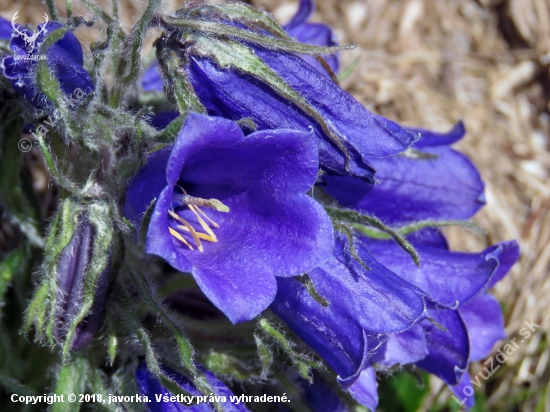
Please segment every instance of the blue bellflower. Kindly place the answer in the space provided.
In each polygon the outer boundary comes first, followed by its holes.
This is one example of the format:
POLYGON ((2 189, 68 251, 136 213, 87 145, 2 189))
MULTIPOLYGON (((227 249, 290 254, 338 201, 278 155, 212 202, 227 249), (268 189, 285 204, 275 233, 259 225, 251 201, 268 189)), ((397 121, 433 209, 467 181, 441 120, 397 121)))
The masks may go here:
MULTIPOLYGON (((308 21, 314 11, 315 7, 313 0, 300 0, 298 11, 296 13, 289 22, 282 26, 290 36, 299 42, 321 46, 338 46, 338 41, 329 25, 322 23, 312 23, 308 21)), ((339 69, 339 58, 337 54, 324 56, 324 59, 334 73, 337 73, 339 69)), ((322 74, 328 75, 326 70, 316 58, 306 55, 300 56, 314 67, 316 67, 322 74)))
MULTIPOLYGON (((389 242, 364 239, 365 247, 385 265, 401 277, 425 292, 430 302, 428 312, 432 321, 426 320, 417 325, 413 335, 409 332, 389 336, 372 357, 371 362, 389 366, 413 363, 445 381, 456 393, 460 392, 461 383, 469 381, 467 370, 470 362, 483 360, 491 351, 497 341, 505 338, 503 317, 498 302, 485 291, 507 274, 519 256, 519 247, 515 241, 499 243, 478 254, 452 252, 444 245, 436 246, 432 243, 426 246, 417 241, 415 246, 423 258, 422 268, 416 267, 405 252, 389 242)), ((469 396, 466 406, 473 407, 473 396, 469 396)))
MULTIPOLYGON (((383 157, 396 154, 404 150, 417 139, 417 135, 407 131, 396 123, 370 112, 320 70, 310 64, 299 55, 288 52, 275 51, 255 45, 241 44, 252 49, 254 53, 282 82, 300 95, 312 110, 324 119, 324 125, 291 101, 283 97, 261 79, 234 69, 221 67, 211 58, 194 52, 194 48, 182 49, 178 40, 181 32, 168 31, 160 43, 185 57, 182 63, 191 86, 209 114, 237 121, 247 119, 254 123, 256 130, 263 130, 280 128, 302 130, 313 129, 319 147, 321 167, 330 174, 357 176, 372 182, 374 169, 367 161, 367 157, 383 157), (340 143, 335 143, 334 135, 338 136, 340 143)), ((299 14, 289 25, 289 33, 301 39, 306 37, 314 30, 319 30, 318 26, 304 24, 303 17, 308 12, 299 14)), ((145 74, 142 84, 145 90, 161 89, 153 68, 145 74)), ((315 42, 332 41, 333 36, 319 36, 313 32, 312 38, 315 42)))
POLYGON ((249 320, 265 309, 275 297, 277 286, 276 277, 287 277, 300 275, 316 267, 331 254, 333 246, 332 225, 323 208, 306 193, 315 183, 318 170, 318 153, 313 133, 285 130, 259 131, 245 137, 238 125, 229 120, 190 113, 173 147, 152 153, 145 166, 136 176, 127 189, 124 213, 137 226, 151 201, 156 198, 146 238, 146 252, 162 257, 177 270, 191 273, 206 296, 234 322, 249 320))
POLYGON ((0 66, 2 74, 9 82, 16 92, 36 107, 42 109, 48 108, 51 104, 46 97, 39 89, 36 80, 36 74, 37 64, 40 59, 45 59, 51 71, 59 82, 61 89, 67 98, 71 107, 74 99, 79 100, 84 96, 94 91, 95 87, 90 75, 83 67, 83 51, 80 43, 73 33, 68 31, 47 50, 44 55, 40 54, 40 46, 48 35, 55 30, 64 26, 57 22, 47 22, 39 25, 34 33, 29 30, 18 25, 17 30, 11 33, 10 48, 14 53, 3 58, 0 66), (33 42, 26 41, 33 34, 37 35, 33 42))
POLYGON ((466 132, 463 123, 459 121, 450 132, 443 134, 421 129, 409 129, 420 135, 420 139, 411 146, 416 152, 411 151, 398 155, 380 159, 370 158, 369 162, 375 167, 377 184, 372 184, 350 176, 327 176, 325 189, 328 194, 338 201, 341 206, 372 214, 389 223, 404 223, 427 219, 469 219, 485 204, 484 185, 477 169, 465 155, 451 148, 452 144, 463 138, 466 132))
POLYGON ((324 305, 310 295, 306 288, 295 279, 278 279, 278 289, 277 296, 270 308, 303 340, 311 347, 331 366, 338 376, 338 382, 360 402, 371 408, 375 405, 376 385, 372 391, 372 384, 376 384, 375 374, 369 364, 370 353, 372 349, 369 345, 369 336, 384 333, 396 333, 405 331, 426 317, 424 295, 420 290, 400 278, 378 262, 366 249, 358 246, 357 251, 360 262, 350 254, 348 242, 346 236, 338 235, 333 257, 308 274, 318 294, 326 301, 324 305))

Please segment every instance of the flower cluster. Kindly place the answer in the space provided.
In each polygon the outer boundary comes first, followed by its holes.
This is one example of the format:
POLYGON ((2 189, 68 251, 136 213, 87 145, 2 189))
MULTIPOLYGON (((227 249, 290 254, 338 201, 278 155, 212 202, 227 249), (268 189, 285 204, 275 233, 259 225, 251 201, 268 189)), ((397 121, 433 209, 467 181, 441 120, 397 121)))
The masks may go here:
MULTIPOLYGON (((314 8, 312 0, 301 0, 298 12, 287 25, 280 27, 267 14, 240 3, 217 5, 191 3, 173 14, 154 14, 157 2, 151 0, 142 18, 129 37, 114 29, 113 20, 101 15, 110 24, 106 43, 93 44, 93 78, 84 67, 82 46, 71 31, 83 20, 43 23, 31 53, 44 53, 46 59, 19 59, 26 53, 20 25, 13 33, 2 23, 12 53, 2 57, 2 73, 28 121, 37 123, 28 108, 39 109, 60 118, 59 133, 69 144, 64 151, 47 144, 39 133, 34 135, 54 181, 61 187, 58 210, 50 222, 37 290, 26 313, 25 331, 34 323, 39 340, 60 348, 67 373, 89 370, 88 386, 95 390, 108 380, 122 395, 140 393, 148 410, 254 410, 253 404, 234 403, 232 388, 246 394, 276 394, 282 384, 297 388, 291 400, 318 411, 348 410, 356 402, 374 411, 378 404, 377 377, 404 367, 421 369, 443 380, 457 394, 469 382, 468 365, 485 358, 505 333, 500 305, 487 291, 507 274, 520 255, 516 241, 501 242, 479 253, 451 252, 441 227, 453 225, 476 227, 469 220, 485 203, 483 179, 468 158, 450 147, 466 134, 461 121, 448 134, 408 128, 367 110, 338 84, 339 54, 342 50, 328 25, 307 22, 314 8), (143 29, 155 26, 163 31, 155 43, 156 61, 139 77, 143 29), (73 121, 64 100, 76 90, 95 98, 84 101, 83 117, 73 121), (93 346, 105 345, 114 374, 110 376, 98 366, 97 351, 78 351, 93 346), (119 52, 112 89, 105 86, 103 72, 119 52), (170 338, 155 332, 151 320, 156 318, 170 333, 170 338), (153 102, 153 113, 147 117, 143 102, 153 102), (272 343, 283 349, 275 355, 272 343)), ((12 140, 20 137, 22 123, 12 140)))

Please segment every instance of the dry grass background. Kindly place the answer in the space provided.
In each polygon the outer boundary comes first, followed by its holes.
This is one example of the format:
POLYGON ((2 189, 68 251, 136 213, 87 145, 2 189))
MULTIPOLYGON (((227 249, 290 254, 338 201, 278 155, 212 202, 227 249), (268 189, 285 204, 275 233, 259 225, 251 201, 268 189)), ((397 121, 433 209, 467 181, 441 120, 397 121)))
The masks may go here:
MULTIPOLYGON (((495 292, 505 310, 509 338, 516 337, 524 321, 533 319, 541 325, 534 337, 525 342, 483 389, 488 397, 487 407, 495 411, 511 409, 529 411, 550 411, 550 347, 548 343, 550 328, 550 152, 550 0, 318 0, 314 20, 327 22, 334 27, 340 42, 358 44, 357 48, 342 55, 344 69, 359 58, 359 66, 342 85, 369 109, 406 124, 444 131, 460 118, 466 122, 468 136, 456 146, 469 155, 480 169, 485 181, 488 205, 473 219, 489 232, 485 239, 456 229, 450 232, 453 246, 460 250, 479 250, 491 243, 509 239, 518 239, 523 256, 510 275, 497 286, 495 292)), ((46 7, 39 1, 22 0, 12 1, 0 0, 0 13, 9 19, 17 8, 30 23, 39 23, 46 7)), ((277 0, 253 0, 252 4, 266 8, 281 22, 287 21, 297 7, 297 1, 277 0)), ((120 6, 127 29, 138 15, 144 3, 126 0, 120 6)), ((427 410, 432 404, 443 402, 450 394, 441 391, 441 382, 434 381, 424 406, 427 410)), ((480 368, 475 364, 474 373, 480 368)))

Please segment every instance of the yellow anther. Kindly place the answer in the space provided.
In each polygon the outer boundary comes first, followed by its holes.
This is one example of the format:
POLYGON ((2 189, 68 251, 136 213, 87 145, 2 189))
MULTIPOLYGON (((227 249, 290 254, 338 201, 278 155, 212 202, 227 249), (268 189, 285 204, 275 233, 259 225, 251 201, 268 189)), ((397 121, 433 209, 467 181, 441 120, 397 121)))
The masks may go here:
POLYGON ((202 244, 198 235, 194 228, 191 225, 191 224, 172 211, 169 211, 170 216, 182 223, 188 229, 196 244, 198 249, 202 252, 204 251, 202 244))

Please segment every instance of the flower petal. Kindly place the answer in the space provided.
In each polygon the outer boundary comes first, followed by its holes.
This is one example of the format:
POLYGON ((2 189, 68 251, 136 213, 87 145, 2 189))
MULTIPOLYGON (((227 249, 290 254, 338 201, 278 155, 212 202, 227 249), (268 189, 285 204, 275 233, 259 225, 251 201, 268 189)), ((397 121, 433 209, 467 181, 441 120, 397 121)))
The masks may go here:
POLYGON ((467 302, 487 287, 490 278, 497 270, 504 249, 499 243, 478 254, 453 252, 438 248, 417 244, 416 248, 421 258, 421 266, 417 267, 407 253, 393 241, 382 241, 364 238, 361 240, 370 252, 384 265, 408 282, 416 286, 425 292, 440 305, 451 308, 455 308, 467 302))
POLYGON ((419 128, 412 128, 406 127, 409 131, 420 134, 420 139, 415 142, 413 146, 414 148, 419 149, 427 147, 440 146, 450 146, 463 138, 466 133, 466 130, 463 122, 459 120, 448 133, 440 133, 419 128))
POLYGON ((318 293, 329 302, 329 307, 323 310, 329 311, 335 316, 339 316, 343 318, 352 318, 365 329, 370 331, 391 333, 405 330, 424 316, 425 306, 419 290, 406 282, 379 263, 367 252, 362 247, 357 248, 357 252, 363 263, 372 269, 367 270, 345 250, 349 246, 343 236, 339 236, 335 248, 334 257, 322 264, 319 268, 308 273, 318 293))
POLYGON ((418 366, 431 373, 439 377, 450 385, 454 385, 460 381, 462 375, 467 369, 470 349, 467 330, 465 325, 457 310, 439 310, 431 309, 429 312, 431 317, 441 326, 447 330, 444 330, 427 320, 423 321, 422 324, 425 332, 428 351, 428 355, 417 363, 418 366))
POLYGON ((368 350, 366 333, 353 318, 344 318, 338 313, 333 313, 330 308, 325 308, 310 295, 303 284, 292 278, 277 278, 277 296, 269 308, 279 317, 305 342, 321 356, 334 370, 338 375, 339 382, 346 387, 356 380, 368 361, 368 350))
POLYGON ((507 338, 504 328, 504 321, 501 308, 497 300, 489 294, 484 293, 479 295, 464 305, 460 307, 459 312, 467 328, 470 339, 470 361, 480 361, 487 357, 498 340, 507 338))
POLYGON ((470 381, 471 377, 466 371, 462 376, 458 384, 454 385, 448 385, 451 390, 456 397, 454 400, 458 402, 463 409, 468 410, 472 408, 475 404, 475 398, 473 386, 472 386, 470 381), (465 390, 468 386, 471 388, 467 391, 472 393, 470 395, 466 395, 465 390))
POLYGON ((327 176, 325 190, 343 206, 372 214, 385 221, 398 223, 429 219, 438 220, 467 219, 474 215, 485 203, 484 192, 484 184, 476 168, 466 156, 446 146, 423 148, 424 152, 437 155, 438 159, 412 159, 401 155, 380 159, 366 159, 376 168, 376 177, 379 183, 372 185, 350 176, 327 176))
POLYGON ((362 370, 357 380, 350 386, 349 391, 352 396, 360 403, 373 411, 376 410, 378 403, 378 399, 376 375, 374 369, 369 366, 362 370))
MULTIPOLYGON (((380 344, 371 358, 369 362, 391 366, 398 364, 401 365, 414 363, 419 361, 428 355, 428 351, 424 331, 421 325, 416 324, 406 331, 400 333, 387 335, 385 341, 380 344)), ((376 341, 371 342, 369 339, 369 347, 377 347, 376 341)))
POLYGON ((487 289, 492 287, 498 282, 510 271, 513 266, 519 259, 520 255, 520 251, 519 244, 515 240, 498 243, 501 248, 501 250, 499 257, 499 265, 497 269, 491 278, 488 285, 487 284, 487 289))

